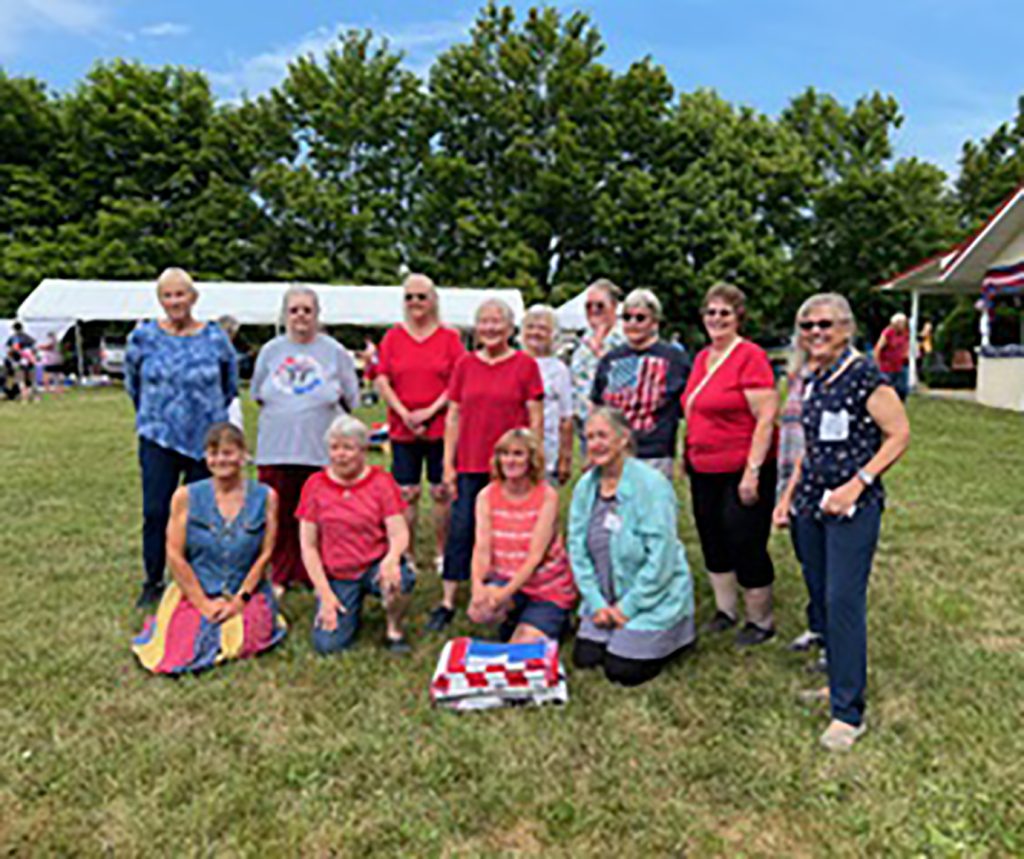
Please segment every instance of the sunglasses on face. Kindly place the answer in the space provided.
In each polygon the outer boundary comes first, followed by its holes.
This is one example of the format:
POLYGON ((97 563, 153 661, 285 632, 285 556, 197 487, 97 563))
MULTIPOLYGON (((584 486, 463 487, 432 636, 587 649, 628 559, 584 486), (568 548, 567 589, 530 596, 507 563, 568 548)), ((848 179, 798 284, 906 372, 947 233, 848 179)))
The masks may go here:
POLYGON ((823 319, 819 320, 804 320, 799 322, 800 331, 809 332, 817 328, 823 331, 831 329, 835 325, 835 321, 830 319, 823 319))
POLYGON ((714 318, 716 317, 727 318, 733 315, 733 311, 731 309, 719 308, 708 308, 703 311, 704 317, 714 318))
POLYGON ((624 322, 630 323, 633 322, 642 323, 650 319, 650 315, 643 313, 635 313, 625 312, 622 317, 624 322))
POLYGON ((295 315, 302 314, 311 315, 315 312, 313 308, 304 306, 292 306, 288 308, 288 313, 291 315, 295 315))
POLYGON ((602 302, 585 302, 585 308, 586 312, 600 312, 605 310, 608 305, 602 302))
POLYGON ((407 293, 404 297, 405 302, 422 301, 426 301, 429 299, 429 295, 424 293, 407 293))

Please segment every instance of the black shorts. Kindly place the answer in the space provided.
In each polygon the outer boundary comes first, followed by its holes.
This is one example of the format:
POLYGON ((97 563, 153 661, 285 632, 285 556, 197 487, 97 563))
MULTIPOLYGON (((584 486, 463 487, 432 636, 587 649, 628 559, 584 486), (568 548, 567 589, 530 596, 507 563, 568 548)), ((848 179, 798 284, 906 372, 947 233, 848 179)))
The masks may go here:
POLYGON ((409 442, 391 442, 392 460, 391 473, 399 486, 419 486, 422 480, 423 467, 425 461, 428 484, 438 485, 442 482, 443 472, 443 460, 444 442, 440 439, 435 440, 420 440, 409 442))
POLYGON ((775 461, 771 459, 761 467, 758 485, 758 501, 749 507, 741 503, 737 491, 743 472, 723 473, 700 473, 687 466, 690 483, 694 517, 707 570, 711 573, 735 572, 740 585, 746 589, 769 586, 774 581, 774 568, 767 547, 771 532, 771 519, 774 506, 777 469, 775 461))

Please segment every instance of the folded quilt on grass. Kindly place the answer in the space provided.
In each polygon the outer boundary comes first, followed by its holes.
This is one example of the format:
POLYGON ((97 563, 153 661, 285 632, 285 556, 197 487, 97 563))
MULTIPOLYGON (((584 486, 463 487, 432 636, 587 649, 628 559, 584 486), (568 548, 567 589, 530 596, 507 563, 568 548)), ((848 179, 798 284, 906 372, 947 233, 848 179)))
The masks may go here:
POLYGON ((436 705, 457 710, 484 709, 515 705, 565 703, 569 700, 564 671, 560 664, 558 642, 547 640, 518 644, 495 643, 463 637, 451 640, 443 648, 430 687, 431 700, 436 705))

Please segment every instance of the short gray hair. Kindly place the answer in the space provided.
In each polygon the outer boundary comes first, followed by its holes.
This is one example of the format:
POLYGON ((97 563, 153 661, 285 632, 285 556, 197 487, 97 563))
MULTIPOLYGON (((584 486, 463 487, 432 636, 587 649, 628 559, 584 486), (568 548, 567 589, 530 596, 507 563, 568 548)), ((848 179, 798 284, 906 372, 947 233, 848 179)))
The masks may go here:
POLYGON ((333 420, 325 434, 325 441, 329 444, 332 440, 344 438, 356 440, 362 448, 367 448, 369 444, 369 434, 368 429, 362 421, 352 415, 342 414, 333 420))
POLYGON ((294 297, 303 296, 311 298, 313 301, 315 317, 319 319, 320 312, 321 308, 317 291, 312 287, 304 285, 292 285, 283 293, 281 308, 281 324, 285 325, 288 315, 288 308, 290 300, 294 297))
POLYGON ((587 425, 596 418, 605 420, 618 438, 627 438, 626 450, 628 454, 635 454, 635 440, 632 427, 625 415, 621 410, 605 405, 599 405, 592 408, 584 424, 587 425))
POLYGON ((800 346, 800 337, 799 322, 813 310, 819 307, 831 308, 838 322, 849 324, 847 344, 852 343, 856 334, 856 321, 851 306, 845 297, 837 293, 818 293, 805 300, 801 305, 796 314, 792 339, 792 354, 786 371, 793 375, 801 372, 807 359, 806 351, 800 346))
POLYGON ((643 288, 639 288, 633 290, 627 295, 623 304, 624 309, 639 306, 645 308, 653 315, 656 320, 660 321, 662 317, 662 306, 660 301, 652 290, 643 288))
POLYGON ((515 315, 510 305, 501 298, 495 296, 485 299, 477 308, 474 317, 474 324, 479 325, 481 316, 486 309, 491 308, 497 308, 502 314, 510 328, 515 328, 515 315))
POLYGON ((178 267, 169 267, 164 269, 158 277, 156 283, 157 292, 158 294, 163 286, 170 282, 179 282, 184 283, 193 295, 198 295, 198 291, 191 276, 185 269, 178 267))
POLYGON ((550 305, 544 304, 536 304, 528 308, 524 315, 522 322, 523 326, 533 319, 543 319, 549 322, 552 328, 553 334, 557 334, 560 328, 556 312, 550 305))
POLYGON ((623 292, 621 288, 611 280, 607 278, 599 278, 593 282, 586 288, 585 293, 595 290, 599 290, 605 294, 614 305, 621 301, 623 292))

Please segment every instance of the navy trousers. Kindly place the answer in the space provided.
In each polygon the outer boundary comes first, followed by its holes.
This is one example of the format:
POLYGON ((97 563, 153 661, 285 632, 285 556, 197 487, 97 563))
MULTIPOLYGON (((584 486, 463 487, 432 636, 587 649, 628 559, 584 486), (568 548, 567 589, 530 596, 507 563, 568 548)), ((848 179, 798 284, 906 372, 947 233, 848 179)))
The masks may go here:
POLYGON ((459 473, 457 476, 456 497, 451 506, 451 515, 448 535, 444 556, 442 579, 448 581, 468 581, 470 577, 470 569, 475 539, 475 504, 478 495, 488 483, 490 478, 489 473, 459 473))
POLYGON ((832 717, 848 724, 860 725, 863 719, 867 678, 867 585, 880 530, 881 509, 874 504, 858 510, 853 518, 800 516, 792 518, 791 527, 813 608, 807 614, 823 619, 832 717))
POLYGON ((143 501, 143 557, 147 584, 160 585, 163 581, 166 558, 166 532, 170 514, 171 498, 183 479, 186 484, 210 477, 204 460, 197 460, 178 452, 161 446, 144 438, 140 438, 138 455, 141 469, 143 501))

